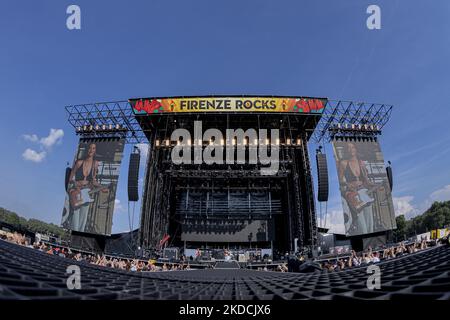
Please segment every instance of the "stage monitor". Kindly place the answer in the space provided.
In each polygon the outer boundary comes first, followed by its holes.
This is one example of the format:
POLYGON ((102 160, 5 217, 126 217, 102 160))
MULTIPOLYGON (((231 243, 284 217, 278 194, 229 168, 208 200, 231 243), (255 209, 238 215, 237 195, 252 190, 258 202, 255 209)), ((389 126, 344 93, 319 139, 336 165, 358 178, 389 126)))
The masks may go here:
POLYGON ((346 235, 351 236, 374 233, 394 229, 396 228, 395 217, 391 192, 382 154, 379 143, 375 141, 367 139, 362 139, 358 140, 353 138, 339 139, 333 140, 333 146, 337 169, 343 208, 346 235))
POLYGON ((112 222, 117 186, 124 147, 124 139, 109 138, 107 139, 81 139, 78 148, 70 173, 62 220, 62 227, 74 231, 94 234, 111 235, 112 222))

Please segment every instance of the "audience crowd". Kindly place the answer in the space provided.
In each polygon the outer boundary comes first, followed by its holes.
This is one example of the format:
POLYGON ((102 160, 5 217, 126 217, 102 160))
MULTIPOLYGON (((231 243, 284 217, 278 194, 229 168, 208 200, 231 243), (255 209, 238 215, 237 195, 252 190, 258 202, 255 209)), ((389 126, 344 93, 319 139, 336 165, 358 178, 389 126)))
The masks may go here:
POLYGON ((99 255, 75 251, 70 249, 43 243, 44 242, 35 242, 32 246, 25 236, 15 232, 2 232, 0 234, 0 238, 7 241, 20 245, 39 250, 48 254, 69 258, 81 262, 107 267, 129 271, 134 271, 138 272, 145 271, 151 272, 160 271, 189 270, 191 269, 189 263, 158 263, 156 260, 150 259, 146 261, 137 259, 129 259, 99 255))
MULTIPOLYGON (((13 243, 35 249, 50 254, 73 259, 80 262, 129 271, 136 272, 146 272, 181 270, 191 270, 189 262, 185 262, 185 258, 179 263, 169 263, 159 262, 153 259, 146 260, 121 258, 75 251, 71 249, 52 245, 41 242, 37 242, 30 244, 29 238, 16 232, 8 232, 0 231, 0 238, 13 243)), ((426 249, 428 245, 426 240, 408 243, 402 242, 395 246, 378 250, 369 249, 360 253, 356 253, 353 249, 350 256, 332 258, 325 260, 318 259, 315 262, 318 269, 330 271, 337 271, 362 266, 368 265, 414 253, 426 249)), ((275 271, 279 272, 298 271, 292 269, 292 261, 296 260, 294 263, 297 267, 306 262, 306 257, 299 255, 279 264, 274 268, 260 267, 256 270, 267 271, 275 271)), ((450 240, 446 239, 447 243, 450 240)))
POLYGON ((402 242, 395 246, 378 250, 373 250, 369 246, 369 249, 358 254, 353 249, 350 256, 322 261, 319 262, 321 268, 330 271, 342 270, 354 267, 365 266, 365 265, 374 264, 387 260, 413 253, 427 248, 428 246, 426 240, 409 243, 402 242))

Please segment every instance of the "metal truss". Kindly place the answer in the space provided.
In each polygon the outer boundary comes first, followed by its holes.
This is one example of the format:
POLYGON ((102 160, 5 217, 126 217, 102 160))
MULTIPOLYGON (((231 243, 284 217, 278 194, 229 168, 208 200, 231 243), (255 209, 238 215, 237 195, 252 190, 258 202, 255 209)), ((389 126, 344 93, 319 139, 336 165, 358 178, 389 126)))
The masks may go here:
POLYGON ((392 105, 360 102, 333 100, 328 100, 325 108, 313 134, 312 139, 317 143, 330 141, 332 137, 332 131, 337 127, 348 127, 362 125, 371 125, 377 128, 375 131, 380 131, 389 120, 393 107, 392 105))
MULTIPOLYGON (((84 137, 103 137, 120 136, 126 139, 128 144, 147 143, 148 141, 144 131, 136 118, 128 101, 117 101, 115 102, 107 102, 73 105, 65 107, 68 114, 68 121, 74 128, 78 134, 84 137)), ((330 141, 332 136, 330 129, 335 128, 338 124, 342 126, 361 125, 365 124, 370 125, 377 126, 377 130, 381 130, 388 121, 390 117, 393 107, 392 105, 360 102, 345 101, 337 100, 328 100, 325 108, 312 136, 313 141, 317 143, 330 141)))
POLYGON ((68 114, 68 121, 74 128, 77 134, 83 137, 101 138, 112 137, 123 137, 128 144, 144 143, 148 142, 144 132, 137 120, 128 101, 111 102, 84 104, 74 105, 65 107, 68 114))

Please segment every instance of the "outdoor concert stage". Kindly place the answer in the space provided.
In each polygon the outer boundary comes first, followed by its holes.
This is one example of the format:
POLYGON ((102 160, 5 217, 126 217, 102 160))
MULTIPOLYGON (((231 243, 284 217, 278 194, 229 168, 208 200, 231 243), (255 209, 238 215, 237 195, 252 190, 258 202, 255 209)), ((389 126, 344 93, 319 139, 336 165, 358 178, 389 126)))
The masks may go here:
POLYGON ((200 270, 139 273, 98 266, 56 256, 0 240, 0 299, 36 299, 81 300, 104 299, 199 300, 311 300, 324 300, 409 299, 433 299, 450 300, 450 246, 433 247, 423 251, 377 264, 381 270, 381 289, 371 290, 367 289, 367 268, 363 267, 331 272, 325 271, 305 274, 242 270, 200 270), (67 290, 67 266, 75 264, 80 266, 82 288, 78 290, 67 290))
MULTIPOLYGON (((315 249, 317 242, 315 196, 308 145, 311 140, 317 143, 329 142, 336 133, 343 136, 376 138, 388 120, 392 109, 390 105, 336 101, 320 98, 259 96, 261 97, 227 96, 223 97, 182 97, 131 99, 126 101, 77 105, 66 107, 70 123, 83 140, 80 144, 79 155, 89 148, 89 140, 118 138, 129 144, 147 143, 150 149, 145 171, 138 242, 145 251, 160 247, 163 242, 186 250, 224 248, 236 249, 255 248, 265 249, 269 257, 276 251, 282 253, 300 248, 315 249), (183 161, 174 161, 174 154, 183 157, 183 161)), ((328 201, 328 177, 319 173, 319 201, 328 201)), ((89 218, 84 230, 108 230, 111 226, 89 218)), ((120 150, 115 141, 116 156, 108 155, 104 160, 117 159, 120 150)), ((91 208, 93 217, 103 216, 91 208)), ((76 226, 67 229, 84 232, 76 226)), ((67 206, 68 218, 73 211, 67 206)), ((108 232, 95 232, 108 236, 108 232)))

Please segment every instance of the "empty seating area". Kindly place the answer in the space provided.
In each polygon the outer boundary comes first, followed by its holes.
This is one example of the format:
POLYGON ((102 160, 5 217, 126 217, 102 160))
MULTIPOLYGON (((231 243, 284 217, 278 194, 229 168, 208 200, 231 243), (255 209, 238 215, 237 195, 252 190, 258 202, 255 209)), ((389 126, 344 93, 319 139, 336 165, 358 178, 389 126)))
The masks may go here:
POLYGON ((92 265, 53 255, 0 240, 0 299, 196 299, 230 299, 234 300, 251 299, 388 299, 416 298, 425 299, 441 299, 450 300, 450 247, 446 246, 435 247, 413 254, 379 263, 381 271, 381 290, 368 290, 366 284, 368 276, 364 267, 334 272, 325 271, 305 274, 295 273, 282 273, 236 269, 197 270, 148 273, 137 273, 92 265), (68 290, 66 284, 67 277, 66 270, 67 266, 77 264, 81 269, 81 282, 82 286, 80 290, 68 290))

